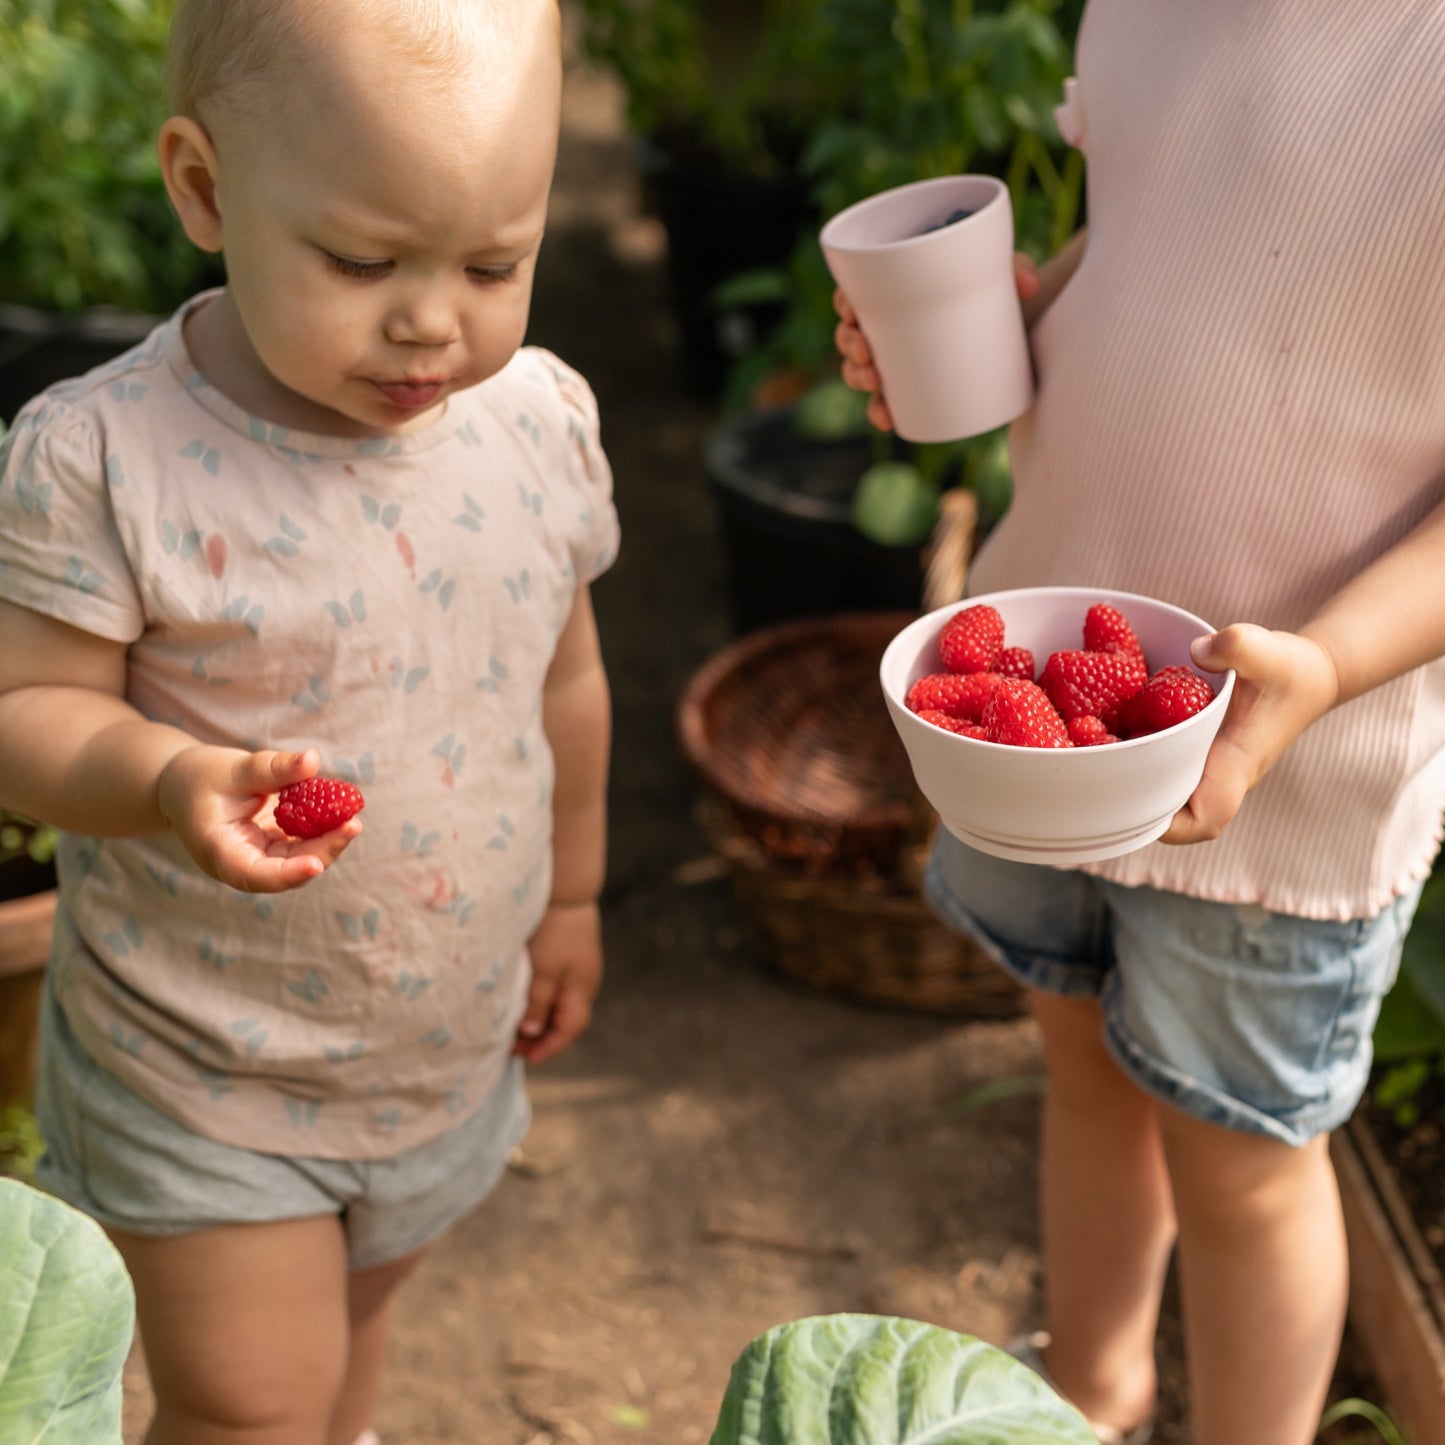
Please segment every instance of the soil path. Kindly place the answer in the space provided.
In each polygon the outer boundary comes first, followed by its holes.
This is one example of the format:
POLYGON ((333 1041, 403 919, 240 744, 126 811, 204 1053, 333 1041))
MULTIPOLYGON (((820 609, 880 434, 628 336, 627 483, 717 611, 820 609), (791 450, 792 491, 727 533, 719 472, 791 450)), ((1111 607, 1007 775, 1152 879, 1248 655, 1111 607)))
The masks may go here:
MULTIPOLYGON (((1038 1104, 1031 1094, 961 1112, 958 1102, 984 1081, 1038 1075, 1036 1038, 1029 1022, 972 1023, 864 1009, 799 990, 773 976, 746 948, 725 884, 687 867, 707 854, 691 816, 696 791, 673 742, 673 703, 690 673, 728 638, 719 537, 699 458, 712 413, 684 391, 675 361, 656 224, 645 218, 612 84, 577 70, 571 76, 555 205, 539 276, 531 337, 579 366, 598 392, 625 535, 621 560, 595 591, 616 708, 612 859, 605 913, 609 975, 591 1033, 570 1053, 533 1074, 535 1121, 522 1158, 486 1205, 433 1251, 403 1295, 378 1429, 387 1445, 695 1445, 708 1440, 732 1361, 754 1334, 793 1317, 844 1310, 907 1314, 1000 1342, 1033 1319, 1037 1304, 1034 1153, 1038 1104)), ((1184 1440, 1175 1312, 1170 1308, 1161 1355, 1166 1385, 1159 1441, 1184 1440)), ((139 1354, 128 1373, 127 1445, 138 1445, 150 1402, 139 1354)))

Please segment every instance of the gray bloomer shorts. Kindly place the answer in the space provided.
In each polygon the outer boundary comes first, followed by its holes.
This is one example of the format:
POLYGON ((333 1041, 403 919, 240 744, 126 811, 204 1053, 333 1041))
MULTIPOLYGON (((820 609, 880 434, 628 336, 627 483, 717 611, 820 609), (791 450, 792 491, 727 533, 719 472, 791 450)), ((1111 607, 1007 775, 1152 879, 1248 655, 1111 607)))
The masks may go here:
POLYGON ((923 886, 928 902, 947 924, 973 939, 1007 971, 1031 989, 1100 1001, 1106 1045, 1119 1065, 1143 1090, 1185 1113, 1218 1125, 1299 1145, 1346 1122, 1364 1092, 1373 1056, 1371 1036, 1381 1000, 1393 983, 1421 889, 1416 887, 1371 918, 1339 922, 1292 917, 1255 906, 1211 902, 1144 887, 1126 887, 1079 872, 1003 860, 974 851, 941 829, 923 886))
POLYGON ((396 1260, 427 1244, 474 1210, 495 1186, 530 1120, 522 1061, 513 1059, 498 1086, 474 1113, 442 1135, 392 1157, 354 1161, 271 1155, 223 1144, 194 1134, 138 1096, 81 1048, 48 987, 42 1001, 40 1070, 35 1109, 45 1145, 36 1182, 107 1227, 146 1236, 178 1235, 224 1224, 272 1222, 330 1214, 341 1217, 351 1270, 365 1270, 396 1260))

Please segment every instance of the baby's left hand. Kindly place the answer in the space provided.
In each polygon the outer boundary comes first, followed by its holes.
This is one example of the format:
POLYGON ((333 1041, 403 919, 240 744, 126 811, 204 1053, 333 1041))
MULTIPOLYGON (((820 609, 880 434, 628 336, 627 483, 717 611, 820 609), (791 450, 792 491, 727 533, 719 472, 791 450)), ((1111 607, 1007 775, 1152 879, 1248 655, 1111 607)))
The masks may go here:
POLYGON ((1196 642, 1191 652, 1196 665, 1207 672, 1236 671, 1235 684, 1226 717, 1208 755, 1200 784, 1160 841, 1176 845, 1216 839, 1238 811, 1246 795, 1294 741, 1338 700, 1338 683, 1333 662, 1321 644, 1299 634, 1270 630, 1251 624, 1237 624, 1196 642))
POLYGON ((512 1052, 534 1066, 564 1051, 589 1027, 592 1005, 601 985, 603 962, 599 907, 596 903, 551 905, 529 942, 532 977, 526 1012, 519 1024, 512 1052))

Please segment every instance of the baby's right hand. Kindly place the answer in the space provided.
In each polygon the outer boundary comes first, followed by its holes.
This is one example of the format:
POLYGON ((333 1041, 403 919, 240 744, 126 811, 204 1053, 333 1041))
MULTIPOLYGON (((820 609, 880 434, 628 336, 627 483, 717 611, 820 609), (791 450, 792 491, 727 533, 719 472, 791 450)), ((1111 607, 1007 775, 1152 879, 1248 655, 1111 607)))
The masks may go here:
MULTIPOLYGON (((868 419, 881 430, 892 430, 892 417, 880 389, 879 377, 872 363, 872 352, 848 298, 841 290, 834 290, 834 306, 841 319, 835 331, 835 345, 843 359, 841 374, 844 381, 855 389, 872 393, 868 407, 868 419)), ((1031 257, 1024 253, 1016 253, 1014 257, 1015 276, 1021 300, 1027 302, 1037 294, 1039 287, 1037 268, 1031 257)))
POLYGON ((242 892, 273 893, 297 888, 321 874, 363 830, 357 817, 315 839, 289 838, 274 821, 271 796, 287 785, 317 775, 321 761, 313 748, 303 752, 257 751, 198 745, 175 755, 162 771, 157 791, 161 811, 186 849, 205 873, 242 892))

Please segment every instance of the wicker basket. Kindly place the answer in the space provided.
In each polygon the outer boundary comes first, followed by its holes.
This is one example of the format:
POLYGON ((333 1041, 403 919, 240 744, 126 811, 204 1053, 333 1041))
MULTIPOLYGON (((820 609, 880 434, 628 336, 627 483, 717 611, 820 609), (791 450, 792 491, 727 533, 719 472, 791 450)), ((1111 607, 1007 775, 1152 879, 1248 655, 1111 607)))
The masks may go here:
POLYGON ((935 819, 915 785, 877 682, 885 645, 914 614, 872 613, 823 616, 763 629, 723 649, 696 673, 678 705, 678 725, 684 751, 707 787, 699 820, 728 871, 743 918, 775 967, 811 987, 871 1004, 978 1017, 1012 1017, 1022 1006, 1023 990, 981 951, 940 924, 918 895, 918 875, 935 819))

